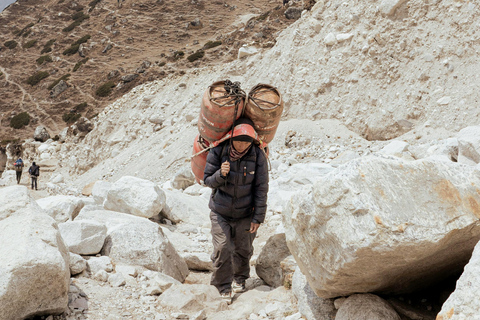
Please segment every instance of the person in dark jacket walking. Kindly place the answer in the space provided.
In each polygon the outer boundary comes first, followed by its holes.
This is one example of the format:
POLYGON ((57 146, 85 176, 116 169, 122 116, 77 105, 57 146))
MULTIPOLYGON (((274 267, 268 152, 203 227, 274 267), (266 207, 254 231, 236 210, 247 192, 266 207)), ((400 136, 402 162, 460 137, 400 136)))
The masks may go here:
POLYGON ((209 204, 212 229, 212 237, 214 250, 212 257, 214 268, 211 280, 211 284, 215 286, 228 304, 232 301, 233 293, 245 291, 245 282, 250 274, 250 259, 253 253, 253 242, 260 224, 264 222, 267 204, 268 182, 268 163, 265 153, 254 143, 258 138, 251 121, 245 118, 237 119, 237 124, 233 131, 232 143, 226 142, 210 150, 204 173, 204 181, 206 185, 213 189, 209 204))
POLYGON ((39 170, 40 168, 34 161, 28 171, 30 175, 31 179, 31 188, 37 190, 37 179, 39 175, 39 170))

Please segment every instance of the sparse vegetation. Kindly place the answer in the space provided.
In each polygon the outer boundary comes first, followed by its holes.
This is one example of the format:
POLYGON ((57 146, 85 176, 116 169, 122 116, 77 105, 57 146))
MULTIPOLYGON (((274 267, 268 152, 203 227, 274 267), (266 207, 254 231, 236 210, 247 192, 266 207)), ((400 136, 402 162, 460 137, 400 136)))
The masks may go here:
POLYGON ((91 37, 91 36, 87 34, 73 43, 70 47, 65 50, 64 49, 63 55, 72 55, 78 52, 78 51, 80 44, 87 42, 91 37))
POLYGON ((10 127, 11 127, 15 129, 20 129, 29 124, 30 120, 30 116, 27 112, 23 112, 13 117, 10 121, 10 127))
POLYGON ((87 107, 87 103, 86 102, 82 102, 84 103, 81 103, 77 105, 73 108, 74 111, 78 113, 85 111, 86 107, 87 107))
POLYGON ((60 138, 58 134, 53 137, 53 141, 58 141, 60 138))
POLYGON ((62 117, 62 120, 67 123, 73 123, 78 120, 81 116, 81 114, 77 113, 64 113, 62 117))
POLYGON ((70 47, 63 51, 63 55, 72 55, 78 52, 79 46, 79 44, 72 44, 71 47, 70 47))
POLYGON ((51 83, 48 87, 48 90, 52 90, 61 80, 68 81, 70 76, 71 76, 71 74, 67 74, 65 75, 51 83))
POLYGON ((270 11, 267 11, 256 18, 257 21, 263 21, 267 18, 270 13, 270 11))
POLYGON ((115 87, 115 83, 113 81, 109 81, 105 83, 98 88, 95 93, 97 96, 104 97, 108 96, 111 92, 113 87, 115 87))
POLYGON ((208 41, 204 46, 204 50, 205 50, 219 46, 222 44, 222 41, 208 41))
POLYGON ((10 49, 14 49, 17 45, 17 42, 14 40, 8 40, 10 41, 6 41, 4 44, 4 46, 10 49))
POLYGON ((165 66, 166 64, 166 62, 160 62, 158 65, 161 67, 165 66))
POLYGON ((49 75, 49 73, 45 71, 40 71, 36 73, 28 78, 26 82, 32 86, 36 85, 37 84, 42 80, 48 77, 49 75))
POLYGON ((49 55, 43 55, 39 57, 36 61, 38 65, 42 65, 45 62, 51 62, 53 61, 51 56, 49 55))
POLYGON ((31 40, 27 42, 23 45, 23 48, 26 49, 33 47, 37 42, 37 40, 35 39, 33 40, 31 40))
POLYGON ((200 50, 188 56, 187 59, 190 63, 191 62, 195 61, 204 57, 205 53, 203 50, 200 50))
POLYGON ((89 12, 92 11, 101 0, 94 0, 92 1, 88 4, 90 8, 89 11, 89 12))
POLYGON ((35 25, 33 24, 35 23, 31 23, 29 24, 21 30, 16 29, 14 32, 15 35, 18 36, 22 36, 26 37, 31 32, 30 28, 35 25))
POLYGON ((41 54, 51 52, 52 50, 51 46, 52 46, 54 42, 55 44, 56 39, 52 39, 50 40, 46 43, 45 43, 44 47, 41 52, 41 54))
POLYGON ((18 139, 3 139, 0 141, 0 145, 5 145, 5 146, 11 143, 17 143, 21 140, 17 138, 18 139))
POLYGON ((177 60, 178 60, 184 57, 185 53, 182 51, 174 51, 173 56, 174 59, 177 60))
POLYGON ((85 58, 76 63, 73 69, 73 72, 75 72, 79 69, 81 65, 85 64, 89 59, 90 58, 85 58))
POLYGON ((66 32, 70 32, 71 31, 76 27, 80 25, 84 20, 89 19, 89 16, 84 14, 83 11, 80 11, 72 15, 72 20, 75 20, 69 26, 65 27, 62 31, 66 32))

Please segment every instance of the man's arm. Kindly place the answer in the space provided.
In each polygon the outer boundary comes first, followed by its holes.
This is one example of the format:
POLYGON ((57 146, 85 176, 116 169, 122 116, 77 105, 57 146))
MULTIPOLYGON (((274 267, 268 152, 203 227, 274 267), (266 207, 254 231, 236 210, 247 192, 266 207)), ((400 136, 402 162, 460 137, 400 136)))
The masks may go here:
POLYGON ((255 177, 255 183, 253 199, 254 199, 254 214, 252 219, 252 223, 257 224, 264 223, 267 205, 268 184, 269 180, 268 171, 268 162, 266 156, 263 151, 257 150, 258 154, 257 159, 255 177))
POLYGON ((205 168, 204 173, 204 184, 213 189, 217 188, 225 183, 226 178, 227 177, 221 174, 221 166, 222 168, 221 160, 221 153, 222 147, 218 146, 209 151, 205 168))

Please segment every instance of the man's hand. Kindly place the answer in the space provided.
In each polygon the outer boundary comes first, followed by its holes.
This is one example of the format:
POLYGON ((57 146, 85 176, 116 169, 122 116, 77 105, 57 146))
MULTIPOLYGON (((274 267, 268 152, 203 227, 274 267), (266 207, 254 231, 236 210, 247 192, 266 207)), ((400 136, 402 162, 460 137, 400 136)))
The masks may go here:
POLYGON ((260 225, 261 224, 259 224, 252 222, 251 221, 251 225, 249 231, 251 233, 255 233, 258 229, 260 225))
POLYGON ((228 161, 224 161, 226 162, 222 163, 221 168, 221 175, 223 176, 227 176, 228 172, 229 174, 230 168, 230 163, 228 161))

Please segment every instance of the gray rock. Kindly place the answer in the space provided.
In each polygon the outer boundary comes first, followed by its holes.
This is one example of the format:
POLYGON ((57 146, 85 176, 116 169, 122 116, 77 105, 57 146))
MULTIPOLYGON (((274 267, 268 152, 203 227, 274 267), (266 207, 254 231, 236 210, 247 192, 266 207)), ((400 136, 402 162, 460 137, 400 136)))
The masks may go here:
POLYGON ((119 70, 113 70, 109 72, 107 78, 110 79, 117 77, 120 73, 119 70))
POLYGON ((34 136, 35 141, 39 141, 44 142, 51 138, 50 135, 47 130, 44 126, 39 126, 35 129, 34 136))
POLYGON ((172 286, 161 295, 158 300, 161 306, 184 312, 197 312, 205 309, 214 310, 216 311, 221 309, 221 305, 226 303, 221 300, 219 292, 214 286, 201 284, 184 284, 182 285, 172 286))
POLYGON ((75 124, 76 124, 78 131, 83 133, 87 133, 93 130, 94 126, 94 125, 88 118, 84 117, 80 117, 75 124))
POLYGON ((480 126, 471 126, 461 130, 457 135, 459 152, 458 158, 458 162, 466 164, 473 165, 480 163, 480 126))
POLYGON ((61 80, 58 84, 53 87, 50 93, 50 97, 55 98, 66 90, 68 89, 68 85, 65 80, 61 80))
POLYGON ((137 74, 127 74, 129 75, 122 76, 121 79, 124 83, 127 83, 133 81, 137 78, 138 78, 139 75, 137 74))
POLYGON ((92 195, 96 204, 103 205, 104 202, 112 185, 112 183, 106 181, 98 180, 100 181, 96 181, 93 187, 92 191, 92 195))
POLYGON ((400 316, 396 312, 388 302, 377 296, 372 294, 356 294, 347 298, 338 311, 335 320, 349 320, 353 319, 358 320, 401 320, 400 316))
POLYGON ((116 273, 114 274, 110 274, 108 277, 108 282, 114 287, 118 287, 122 286, 126 284, 126 280, 125 279, 121 273, 116 273))
POLYGON ((263 248, 257 260, 256 266, 255 266, 257 275, 269 285, 273 287, 278 287, 284 285, 284 275, 280 263, 284 259, 290 255, 290 252, 287 245, 284 233, 271 236, 263 248))
POLYGON ((161 125, 163 124, 164 120, 165 119, 161 116, 157 114, 153 114, 155 115, 150 116, 148 120, 152 123, 154 124, 161 125))
POLYGON ((289 7, 285 12, 285 17, 288 19, 294 20, 298 20, 301 16, 301 14, 303 10, 303 8, 295 7, 289 7))
POLYGON ((107 230, 104 224, 93 221, 82 220, 78 221, 72 221, 59 224, 59 230, 70 252, 83 255, 92 255, 100 252, 104 244, 107 230))
POLYGON ((181 168, 180 170, 176 172, 173 178, 172 185, 173 188, 183 190, 192 185, 195 184, 195 177, 192 172, 192 171, 189 165, 188 167, 181 168))
POLYGON ((324 299, 317 296, 313 291, 307 281, 305 276, 301 272, 299 268, 297 267, 293 276, 292 283, 292 290, 298 302, 298 311, 308 320, 325 320, 335 319, 336 310, 332 299, 324 299))
POLYGON ((108 43, 104 48, 102 51, 102 53, 106 53, 113 48, 113 45, 110 43, 108 43))

